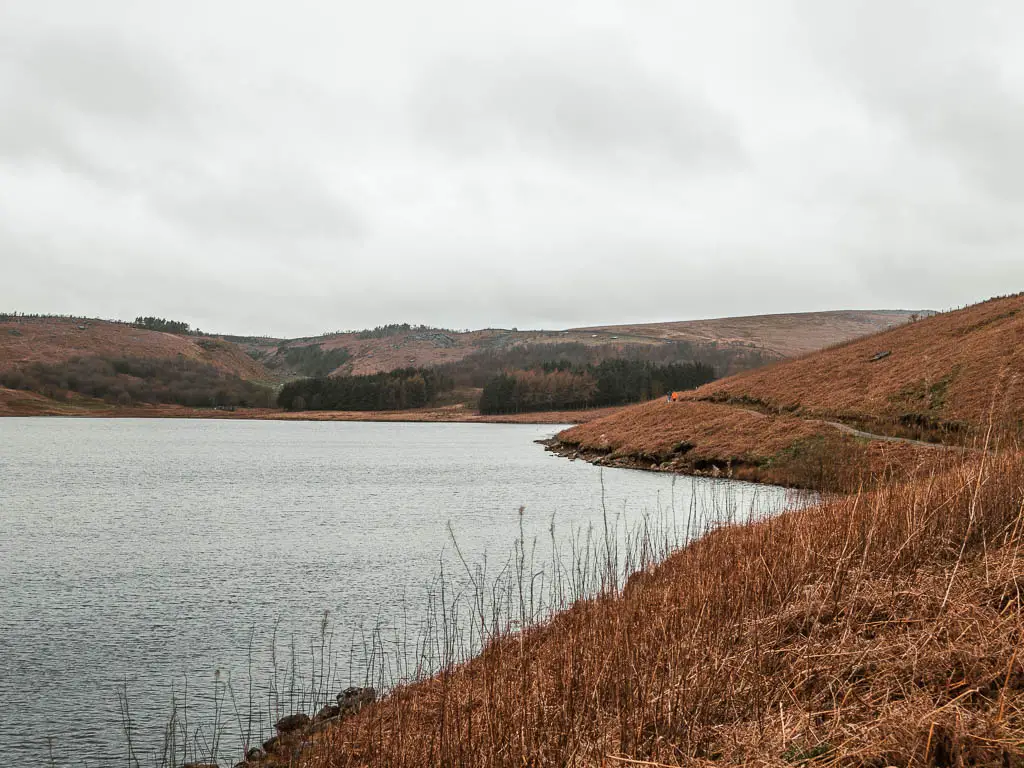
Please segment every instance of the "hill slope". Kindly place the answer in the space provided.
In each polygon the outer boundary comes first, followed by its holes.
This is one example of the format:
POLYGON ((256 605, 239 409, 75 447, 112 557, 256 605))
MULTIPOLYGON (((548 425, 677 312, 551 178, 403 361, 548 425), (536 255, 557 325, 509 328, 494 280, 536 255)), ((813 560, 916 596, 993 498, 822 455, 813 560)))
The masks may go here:
POLYGON ((1019 423, 1024 416, 1024 403, 1020 389, 1024 375, 1024 295, 993 300, 958 311, 949 312, 881 334, 864 338, 796 360, 743 374, 705 386, 693 396, 733 402, 748 402, 804 415, 823 416, 883 426, 887 424, 980 427, 992 412, 996 421, 1019 423))
POLYGON ((912 313, 907 311, 845 311, 756 316, 646 325, 607 326, 556 331, 527 331, 492 329, 462 332, 415 327, 379 335, 366 332, 330 334, 317 338, 287 339, 177 335, 142 329, 125 323, 57 317, 0 319, 0 370, 35 363, 61 363, 73 357, 185 358, 204 362, 248 380, 264 381, 298 373, 285 359, 288 351, 315 346, 324 351, 347 349, 349 360, 333 369, 337 373, 364 374, 410 367, 429 367, 461 360, 474 353, 505 350, 524 344, 581 344, 591 347, 657 346, 679 342, 713 344, 725 348, 762 350, 768 360, 799 354, 907 322, 912 313))
MULTIPOLYGON (((232 396, 217 399, 217 377, 235 377, 245 383, 266 384, 307 376, 368 374, 404 368, 445 366, 457 390, 451 400, 476 404, 482 386, 505 369, 524 369, 557 359, 578 364, 595 364, 605 359, 627 358, 654 363, 701 362, 721 375, 754 368, 781 357, 908 321, 911 312, 852 311, 761 316, 632 326, 608 326, 557 331, 526 331, 495 329, 461 332, 397 324, 367 331, 291 340, 252 337, 183 335, 139 328, 132 324, 74 318, 0 316, 0 377, 6 372, 49 366, 49 372, 31 372, 29 377, 0 378, 0 384, 57 398, 62 409, 68 405, 65 389, 115 404, 124 389, 133 401, 190 404, 273 402, 272 393, 256 395, 235 382, 232 396), (112 362, 126 360, 155 363, 147 384, 139 385, 140 370, 111 370, 112 362), (182 360, 209 368, 180 375, 182 360), (83 380, 104 380, 103 386, 81 385, 83 380), (203 381, 197 388, 192 380, 201 373, 203 381)), ((49 412, 35 401, 6 394, 9 410, 14 397, 23 412, 49 412)))
POLYGON ((837 427, 847 425, 878 434, 940 442, 966 444, 982 435, 990 419, 1002 430, 1020 431, 1024 411, 1020 387, 1024 376, 1024 295, 993 300, 961 310, 937 315, 895 329, 707 384, 675 404, 656 400, 562 432, 555 447, 560 452, 613 464, 678 471, 707 472, 799 485, 843 486, 842 465, 872 466, 879 474, 894 463, 928 460, 927 450, 911 444, 886 444, 857 437, 837 427))
POLYGON ((63 363, 75 357, 107 359, 125 357, 145 359, 173 359, 182 358, 211 365, 227 373, 252 381, 267 381, 275 379, 274 375, 235 344, 213 337, 180 335, 142 329, 129 324, 104 321, 49 317, 43 318, 20 318, 0 320, 0 371, 37 363, 50 364, 63 363))
POLYGON ((714 345, 723 350, 758 350, 764 359, 770 360, 807 352, 908 322, 913 312, 897 311, 847 311, 785 314, 675 322, 657 324, 605 326, 554 331, 525 331, 498 329, 458 332, 441 329, 416 328, 375 336, 362 332, 331 334, 322 337, 290 340, 252 339, 239 341, 269 366, 287 368, 284 358, 289 349, 315 345, 325 350, 346 349, 352 357, 337 369, 338 373, 366 374, 406 367, 428 367, 456 362, 476 353, 507 350, 518 345, 581 344, 592 347, 662 346, 682 342, 698 345, 714 345))
POLYGON ((871 334, 907 323, 912 316, 926 314, 899 310, 862 311, 858 310, 763 315, 677 322, 598 327, 578 330, 585 333, 598 331, 636 338, 743 346, 752 345, 769 351, 780 357, 791 357, 804 354, 851 339, 871 334))

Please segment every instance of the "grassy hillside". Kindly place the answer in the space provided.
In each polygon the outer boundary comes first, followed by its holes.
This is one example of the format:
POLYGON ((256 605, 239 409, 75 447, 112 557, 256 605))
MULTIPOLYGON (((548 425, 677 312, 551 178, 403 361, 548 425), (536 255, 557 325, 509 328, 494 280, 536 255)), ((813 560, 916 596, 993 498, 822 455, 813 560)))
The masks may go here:
POLYGON ((235 344, 213 337, 170 334, 138 328, 126 323, 66 318, 20 318, 0 319, 0 370, 26 366, 33 363, 53 364, 62 363, 76 357, 93 358, 185 359, 209 365, 240 378, 253 381, 271 381, 275 376, 235 344))
POLYGON ((907 469, 932 463, 949 451, 946 447, 866 439, 842 431, 830 423, 783 413, 763 413, 747 408, 693 400, 671 403, 659 400, 618 410, 609 415, 563 431, 551 444, 552 450, 569 457, 585 459, 601 465, 666 471, 772 483, 795 487, 845 491, 863 483, 878 484, 907 469))
POLYGON ((808 353, 850 339, 871 334, 904 324, 912 317, 931 314, 898 310, 890 311, 839 311, 779 314, 690 321, 601 327, 578 330, 583 333, 594 332, 657 340, 744 346, 750 345, 770 351, 780 357, 791 357, 808 353))
POLYGON ((732 403, 745 403, 806 416, 822 416, 867 425, 874 429, 912 428, 962 430, 973 434, 992 417, 998 423, 1024 424, 1024 294, 993 300, 957 311, 937 315, 886 333, 860 339, 826 351, 707 385, 693 396, 732 403))
POLYGON ((873 467, 880 478, 895 463, 930 461, 935 451, 908 444, 883 443, 851 433, 855 429, 894 437, 970 446, 982 438, 991 422, 999 434, 1018 435, 1024 410, 1020 387, 1024 369, 1024 295, 998 299, 956 311, 937 315, 887 331, 704 385, 677 403, 650 402, 560 433, 560 450, 615 464, 727 475, 799 485, 818 485, 828 476, 830 487, 844 487, 843 467, 873 467))
POLYGON ((682 342, 698 346, 705 345, 741 352, 758 350, 766 361, 798 354, 905 323, 913 313, 906 311, 845 311, 758 316, 645 325, 607 326, 556 331, 523 331, 498 329, 458 332, 443 329, 415 328, 404 330, 397 326, 383 333, 363 332, 331 334, 316 338, 290 340, 247 339, 239 341, 271 368, 290 369, 285 357, 288 350, 316 345, 326 351, 345 349, 350 357, 336 369, 339 373, 366 374, 398 368, 435 366, 454 363, 480 353, 497 354, 521 345, 578 344, 612 350, 633 347, 663 347, 682 342))
MULTIPOLYGON (((485 387, 505 371, 519 372, 533 383, 546 363, 571 364, 573 372, 594 387, 601 382, 590 373, 609 360, 625 359, 654 366, 681 363, 701 363, 721 375, 755 368, 778 359, 781 355, 847 339, 851 336, 907 321, 908 312, 837 312, 734 318, 643 326, 613 326, 563 331, 525 331, 493 329, 466 332, 402 325, 295 340, 161 332, 152 328, 174 329, 173 322, 151 317, 151 327, 79 318, 0 316, 0 387, 46 395, 53 404, 7 393, 3 412, 44 413, 75 407, 86 413, 110 413, 103 405, 173 404, 189 406, 273 404, 273 394, 252 385, 277 385, 295 377, 365 375, 413 367, 439 368, 452 385, 450 393, 430 406, 465 404, 475 407, 485 387)), ((549 373, 541 385, 545 398, 556 377, 549 373)))
POLYGON ((0 321, 0 389, 0 415, 44 415, 53 414, 112 415, 112 407, 177 405, 197 408, 273 405, 273 375, 236 345, 222 339, 185 333, 170 333, 123 323, 55 317, 3 317, 0 321))

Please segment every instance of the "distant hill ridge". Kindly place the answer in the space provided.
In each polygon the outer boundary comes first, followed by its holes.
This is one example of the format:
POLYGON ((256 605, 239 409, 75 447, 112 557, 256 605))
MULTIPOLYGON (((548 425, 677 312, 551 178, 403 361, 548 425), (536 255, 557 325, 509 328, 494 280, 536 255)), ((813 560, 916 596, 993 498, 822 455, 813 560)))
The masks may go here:
POLYGON ((902 324, 927 312, 904 310, 845 310, 830 312, 814 312, 630 325, 614 325, 554 330, 486 329, 460 332, 420 327, 388 334, 372 335, 364 331, 341 333, 287 341, 250 340, 242 345, 255 357, 271 367, 278 366, 289 348, 316 345, 326 350, 346 348, 350 357, 337 373, 366 374, 406 367, 429 367, 455 362, 482 350, 501 350, 524 344, 580 343, 590 346, 662 345, 684 342, 700 345, 713 343, 727 348, 748 348, 760 350, 770 359, 796 355, 902 324))
POLYGON ((787 357, 803 354, 849 339, 894 327, 935 313, 929 310, 835 310, 831 311, 772 314, 672 322, 597 327, 578 330, 626 334, 655 339, 700 342, 714 341, 727 344, 751 344, 787 357))
POLYGON ((749 359, 737 353, 735 365, 742 367, 824 346, 907 322, 913 312, 901 310, 847 310, 738 317, 635 326, 606 326, 555 331, 526 331, 495 329, 461 332, 400 324, 370 330, 288 340, 264 337, 166 333, 139 327, 130 323, 80 317, 0 314, 0 371, 40 364, 54 365, 75 357, 169 359, 193 359, 250 382, 279 383, 295 377, 315 374, 370 374, 404 368, 430 368, 454 363, 479 352, 500 352, 524 345, 576 344, 605 349, 608 357, 634 349, 676 344, 717 345, 723 349, 756 350, 758 354, 749 359))

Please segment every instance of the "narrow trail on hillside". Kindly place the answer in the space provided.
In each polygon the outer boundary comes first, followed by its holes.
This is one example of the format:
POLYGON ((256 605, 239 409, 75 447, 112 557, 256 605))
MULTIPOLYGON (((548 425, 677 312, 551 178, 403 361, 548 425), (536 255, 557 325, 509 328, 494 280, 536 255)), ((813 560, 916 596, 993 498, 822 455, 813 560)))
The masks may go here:
POLYGON ((844 433, 863 438, 895 443, 902 443, 924 447, 948 450, 962 450, 962 446, 944 444, 894 436, 872 433, 857 429, 841 422, 819 419, 807 419, 807 421, 819 423, 833 427, 844 433))
MULTIPOLYGON (((867 432, 837 421, 822 419, 806 418, 802 420, 812 423, 816 423, 832 427, 844 433, 861 438, 893 443, 902 443, 924 447, 948 450, 963 450, 963 446, 929 442, 915 439, 867 432)), ((739 407, 740 409, 763 418, 769 418, 768 414, 756 409, 736 406, 729 407, 739 407)))

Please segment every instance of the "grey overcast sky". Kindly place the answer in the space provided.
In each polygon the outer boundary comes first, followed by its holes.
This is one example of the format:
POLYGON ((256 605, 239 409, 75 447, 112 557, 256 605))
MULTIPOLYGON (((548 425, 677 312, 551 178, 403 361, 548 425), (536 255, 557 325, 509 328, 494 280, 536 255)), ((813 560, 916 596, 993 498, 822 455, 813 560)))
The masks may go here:
POLYGON ((1024 3, 938 0, 724 0, 540 1, 288 0, 0 0, 0 309, 126 318, 154 313, 220 332, 301 335, 403 321, 455 327, 549 327, 840 308, 945 308, 1024 289, 1024 3))

